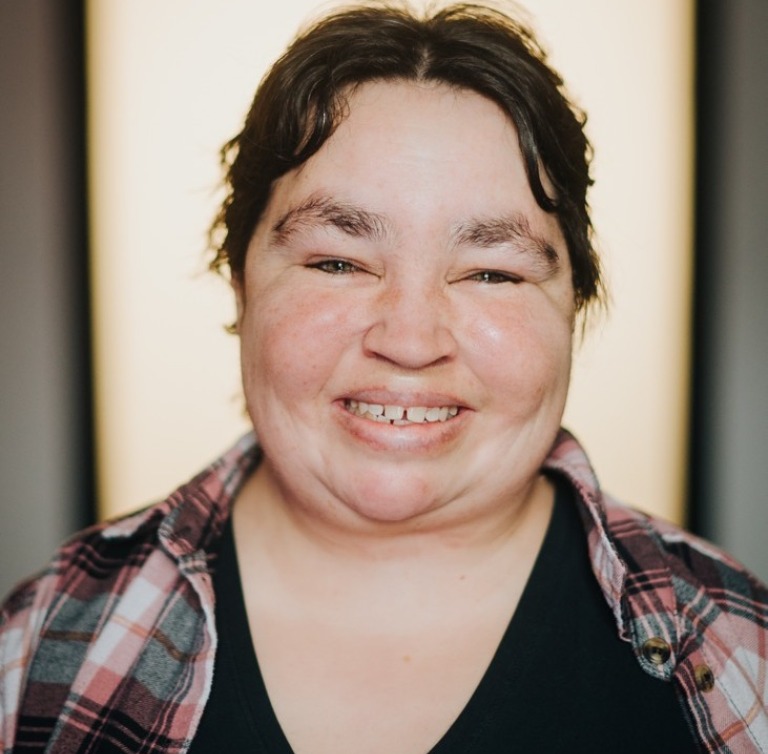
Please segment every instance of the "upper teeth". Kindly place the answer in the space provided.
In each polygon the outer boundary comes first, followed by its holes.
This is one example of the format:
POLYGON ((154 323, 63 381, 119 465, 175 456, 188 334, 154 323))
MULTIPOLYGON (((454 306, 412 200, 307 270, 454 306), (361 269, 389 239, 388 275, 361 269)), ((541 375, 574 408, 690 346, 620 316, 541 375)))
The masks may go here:
POLYGON ((397 424, 434 422, 445 421, 449 418, 457 415, 459 410, 457 406, 430 407, 414 406, 408 407, 393 405, 376 404, 353 400, 347 400, 344 405, 350 412, 362 417, 382 422, 397 424))

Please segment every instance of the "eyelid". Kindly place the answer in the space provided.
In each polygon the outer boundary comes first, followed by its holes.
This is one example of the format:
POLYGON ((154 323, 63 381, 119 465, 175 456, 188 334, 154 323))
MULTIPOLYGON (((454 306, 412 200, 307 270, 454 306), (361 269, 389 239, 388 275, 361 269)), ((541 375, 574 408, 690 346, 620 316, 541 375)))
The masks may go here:
POLYGON ((483 269, 472 272, 461 279, 465 280, 481 282, 492 285, 506 283, 518 284, 523 282, 523 278, 519 275, 506 271, 491 269, 483 269), (486 279, 481 279, 485 276, 496 278, 492 280, 486 279))
POLYGON ((318 260, 307 264, 307 268, 317 269, 328 274, 337 275, 349 274, 361 270, 358 266, 348 260, 341 258, 332 257, 318 260))

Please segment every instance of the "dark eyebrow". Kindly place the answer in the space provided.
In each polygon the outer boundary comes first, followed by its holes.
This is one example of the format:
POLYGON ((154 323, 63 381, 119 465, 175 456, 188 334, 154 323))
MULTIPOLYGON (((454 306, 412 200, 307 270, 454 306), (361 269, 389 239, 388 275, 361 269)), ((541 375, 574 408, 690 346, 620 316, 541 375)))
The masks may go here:
POLYGON ((510 245, 521 251, 532 254, 543 262, 550 273, 556 272, 560 266, 560 258, 552 244, 532 230, 528 219, 525 215, 517 213, 504 217, 475 220, 458 226, 453 233, 454 241, 457 245, 467 245, 484 248, 497 246, 510 245))
POLYGON ((389 234, 388 224, 383 216, 348 203, 336 200, 324 195, 313 195, 297 206, 290 209, 274 224, 271 230, 274 244, 279 245, 286 243, 290 236, 300 230, 317 226, 335 228, 351 236, 380 240, 389 234))

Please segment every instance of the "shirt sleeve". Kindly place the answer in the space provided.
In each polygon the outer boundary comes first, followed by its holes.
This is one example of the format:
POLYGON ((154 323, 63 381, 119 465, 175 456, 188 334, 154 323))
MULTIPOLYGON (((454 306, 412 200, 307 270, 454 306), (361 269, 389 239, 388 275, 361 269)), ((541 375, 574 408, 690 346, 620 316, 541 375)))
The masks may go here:
POLYGON ((41 588, 44 577, 31 579, 19 585, 8 597, 0 609, 0 753, 9 754, 13 748, 20 702, 29 664, 46 611, 46 606, 41 598, 45 590, 41 588))

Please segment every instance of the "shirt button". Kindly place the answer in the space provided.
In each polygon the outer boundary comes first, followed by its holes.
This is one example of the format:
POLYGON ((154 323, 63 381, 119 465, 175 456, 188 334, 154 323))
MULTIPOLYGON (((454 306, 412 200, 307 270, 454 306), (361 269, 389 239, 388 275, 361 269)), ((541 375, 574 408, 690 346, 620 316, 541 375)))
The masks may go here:
POLYGON ((714 687, 715 683, 714 675, 708 665, 703 664, 698 666, 694 670, 694 674, 697 687, 700 691, 705 692, 711 691, 714 687))
POLYGON ((643 656, 650 662, 655 665, 662 665, 668 660, 671 654, 671 650, 668 643, 658 637, 652 637, 645 642, 642 647, 643 656))

